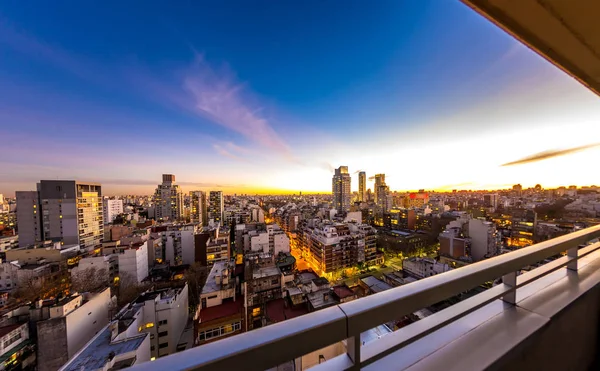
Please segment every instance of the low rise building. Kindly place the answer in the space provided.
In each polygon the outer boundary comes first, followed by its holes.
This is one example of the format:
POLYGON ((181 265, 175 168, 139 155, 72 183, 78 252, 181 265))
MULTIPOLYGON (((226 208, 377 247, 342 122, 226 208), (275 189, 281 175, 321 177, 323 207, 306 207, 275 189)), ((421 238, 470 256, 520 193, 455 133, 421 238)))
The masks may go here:
POLYGON ((236 266, 226 261, 216 262, 212 267, 201 293, 201 304, 198 308, 194 318, 194 337, 196 345, 202 344, 237 334, 245 330, 244 315, 244 298, 236 296, 236 282, 232 275, 236 266))
POLYGON ((120 279, 130 279, 136 283, 141 283, 148 275, 148 253, 147 242, 146 242, 124 246, 120 246, 107 247, 103 249, 104 254, 115 254, 118 260, 118 270, 120 279))
POLYGON ((428 277, 451 270, 448 264, 439 263, 433 259, 427 258, 422 258, 412 257, 403 260, 402 265, 402 270, 406 273, 411 275, 418 279, 420 279, 428 277))
POLYGON ((36 323, 38 343, 44 345, 39 347, 37 352, 38 364, 38 370, 43 371, 57 370, 77 353, 90 340, 108 324, 109 318, 109 307, 111 303, 110 289, 106 288, 102 292, 73 295, 66 298, 49 308, 49 318, 36 323))
POLYGON ((34 366, 36 358, 35 349, 35 345, 30 339, 29 326, 28 322, 18 322, 13 324, 8 324, 0 327, 0 369, 5 370, 28 369, 34 366))
POLYGON ((15 235, 11 236, 0 236, 0 252, 3 253, 7 251, 13 249, 17 249, 19 245, 19 242, 18 235, 15 235))

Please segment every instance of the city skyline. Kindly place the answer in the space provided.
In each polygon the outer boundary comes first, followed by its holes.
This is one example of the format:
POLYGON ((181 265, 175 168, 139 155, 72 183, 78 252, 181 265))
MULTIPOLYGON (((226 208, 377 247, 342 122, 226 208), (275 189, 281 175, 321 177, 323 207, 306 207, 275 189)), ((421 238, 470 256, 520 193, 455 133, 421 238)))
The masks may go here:
POLYGON ((390 190, 502 189, 517 183, 529 188, 538 183, 546 187, 595 184, 594 174, 583 167, 600 159, 600 147, 588 138, 600 116, 600 103, 591 92, 459 2, 417 3, 383 2, 378 6, 309 3, 303 4, 264 4, 260 11, 246 4, 216 6, 208 15, 200 5, 145 6, 142 13, 134 3, 122 5, 123 14, 136 14, 135 19, 98 5, 60 6, 41 3, 26 10, 6 3, 0 7, 0 43, 5 57, 0 62, 0 118, 5 132, 0 170, 0 193, 13 197, 16 190, 33 190, 40 179, 71 179, 101 183, 105 194, 152 194, 162 173, 175 173, 183 191, 220 189, 226 194, 330 192, 333 169, 343 165, 350 169, 353 192, 358 190, 357 172, 384 173, 390 190), (310 30, 297 20, 311 18, 310 30), (332 25, 331 12, 337 15, 332 25))

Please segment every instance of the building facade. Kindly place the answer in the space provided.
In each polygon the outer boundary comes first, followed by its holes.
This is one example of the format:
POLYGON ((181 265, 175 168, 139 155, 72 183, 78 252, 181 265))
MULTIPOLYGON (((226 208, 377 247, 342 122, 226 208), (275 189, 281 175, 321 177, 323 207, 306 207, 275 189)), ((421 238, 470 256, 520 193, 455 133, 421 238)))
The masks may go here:
POLYGON ((208 212, 207 205, 206 193, 203 191, 190 191, 190 221, 193 223, 197 223, 205 227, 208 223, 208 219, 207 212, 208 212))
POLYGON ((43 345, 38 348, 38 371, 57 370, 70 359, 109 322, 109 307, 111 302, 110 289, 106 288, 101 292, 93 294, 75 295, 64 299, 50 308, 50 319, 37 322, 38 343, 43 345))
POLYGON ((332 181, 333 206, 337 211, 339 213, 344 213, 350 210, 351 195, 351 180, 350 175, 348 172, 348 166, 340 166, 337 170, 336 168, 332 181))
POLYGON ((178 185, 175 184, 175 176, 171 174, 162 174, 162 184, 158 185, 154 194, 155 212, 155 219, 160 220, 179 220, 183 218, 183 194, 180 190, 178 185))
POLYGON ((100 247, 103 239, 103 211, 101 185, 99 184, 59 180, 42 180, 37 185, 37 192, 17 192, 17 204, 24 205, 18 208, 19 246, 24 247, 43 240, 59 240, 67 245, 79 244, 82 249, 91 250, 100 247))
POLYGON ((208 219, 213 221, 213 223, 218 223, 223 224, 224 212, 223 191, 210 191, 209 195, 208 212, 208 219))
POLYGON ((366 172, 362 171, 358 173, 358 201, 361 202, 365 202, 367 201, 366 190, 367 190, 366 185, 366 172))
POLYGON ((118 215, 123 213, 123 201, 119 199, 113 199, 103 198, 103 209, 104 223, 107 224, 112 223, 118 215))

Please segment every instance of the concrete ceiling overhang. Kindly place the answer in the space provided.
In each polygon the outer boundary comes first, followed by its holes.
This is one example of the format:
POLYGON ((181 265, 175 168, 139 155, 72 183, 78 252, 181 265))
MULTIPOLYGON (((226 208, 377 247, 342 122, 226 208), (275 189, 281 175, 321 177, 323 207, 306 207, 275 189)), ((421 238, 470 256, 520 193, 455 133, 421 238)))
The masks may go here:
POLYGON ((570 75, 594 92, 600 96, 600 0, 463 0, 461 1, 570 75))

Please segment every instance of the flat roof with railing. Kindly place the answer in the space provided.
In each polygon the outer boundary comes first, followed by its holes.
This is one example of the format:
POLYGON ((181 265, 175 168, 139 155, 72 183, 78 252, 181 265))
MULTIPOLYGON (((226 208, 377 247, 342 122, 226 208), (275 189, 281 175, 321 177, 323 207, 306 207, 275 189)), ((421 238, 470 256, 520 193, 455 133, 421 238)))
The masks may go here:
POLYGON ((581 259, 600 249, 600 241, 586 246, 591 240, 600 237, 600 226, 595 226, 547 241, 372 295, 208 344, 150 362, 135 366, 140 369, 161 371, 165 369, 190 370, 266 370, 343 340, 346 345, 347 353, 318 365, 314 369, 384 369, 387 356, 452 323, 500 299, 508 307, 515 305, 517 291, 535 281, 564 268, 576 275, 581 259), (378 326, 466 291, 487 281, 495 280, 503 277, 503 283, 403 328, 365 346, 361 346, 360 334, 378 326), (516 275, 523 268, 566 251, 566 255, 528 272, 516 275))

